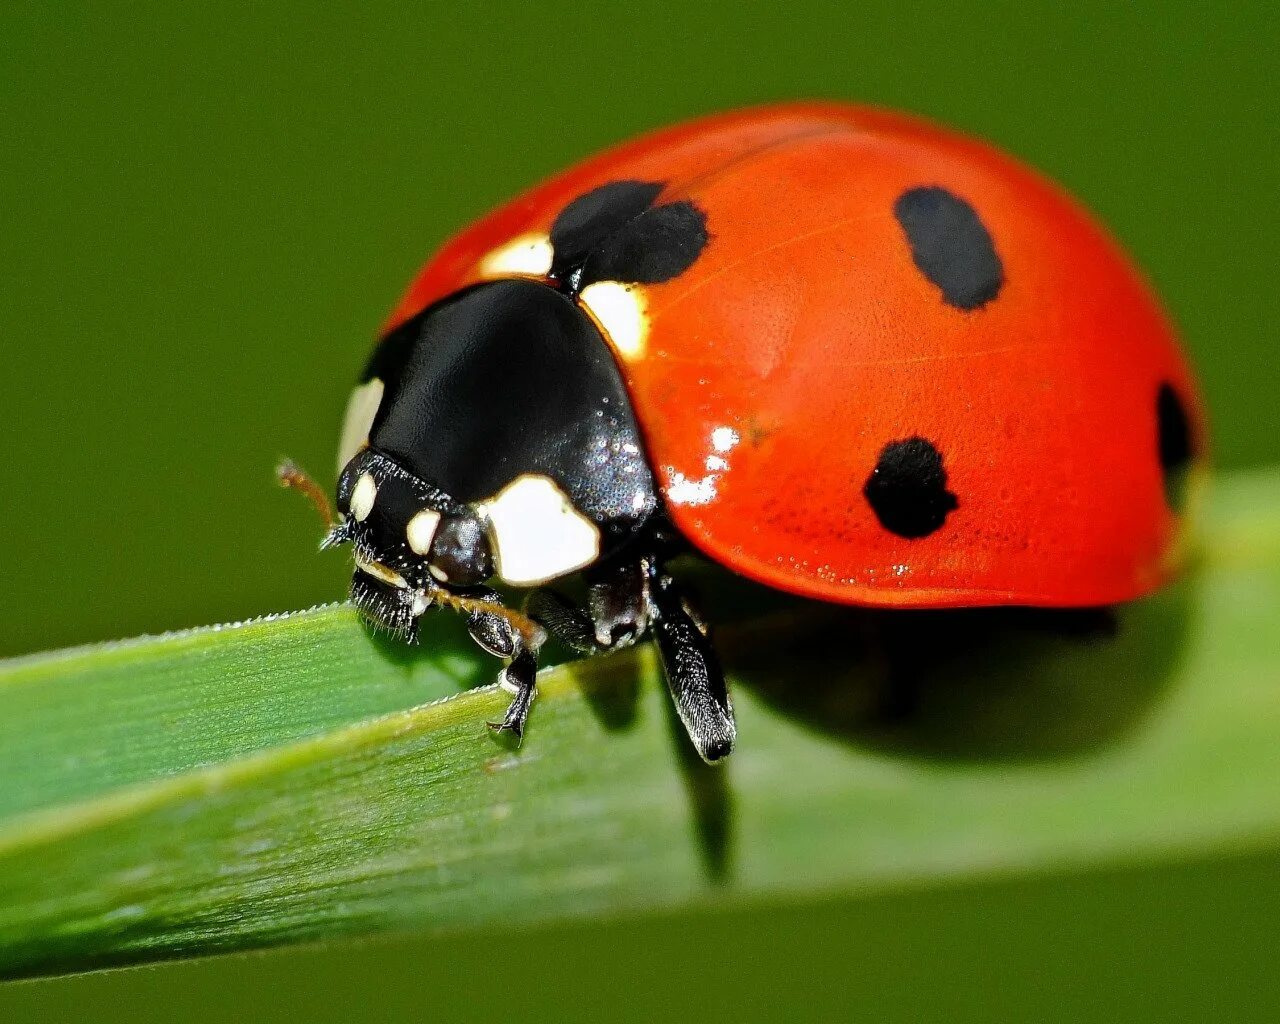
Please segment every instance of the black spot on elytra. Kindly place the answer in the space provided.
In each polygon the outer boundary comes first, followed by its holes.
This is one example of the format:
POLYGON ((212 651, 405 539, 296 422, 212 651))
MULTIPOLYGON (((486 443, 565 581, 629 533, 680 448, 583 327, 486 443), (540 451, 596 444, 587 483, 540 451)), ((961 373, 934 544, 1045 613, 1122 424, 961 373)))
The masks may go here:
POLYGON ((894 203, 894 212, 907 237, 915 265, 930 282, 941 290, 945 302, 961 310, 970 311, 980 308, 997 296, 1004 282, 1003 267, 990 234, 971 205, 940 186, 923 186, 907 190, 894 203))
POLYGON ((611 280, 639 283, 659 283, 676 277, 694 263, 709 240, 705 215, 692 201, 684 200, 653 205, 665 183, 627 180, 607 183, 571 201, 557 217, 549 233, 554 252, 551 276, 575 293, 594 281, 611 280))
POLYGON ((571 201, 558 215, 549 233, 554 252, 553 270, 580 266, 604 237, 617 231, 649 209, 663 187, 663 183, 625 180, 605 184, 571 201))
POLYGON ((1174 509, 1181 507, 1184 498, 1186 471, 1189 467, 1195 453, 1195 448, 1191 425, 1185 406, 1174 388, 1165 381, 1159 386, 1156 403, 1157 433, 1158 454, 1163 475, 1166 501, 1174 509))
POLYGON ((956 496, 946 489, 947 477, 941 454, 931 442, 917 436, 887 444, 881 452, 877 464, 864 485, 863 493, 881 524, 898 536, 913 539, 929 535, 942 526, 948 514, 959 506, 956 496))

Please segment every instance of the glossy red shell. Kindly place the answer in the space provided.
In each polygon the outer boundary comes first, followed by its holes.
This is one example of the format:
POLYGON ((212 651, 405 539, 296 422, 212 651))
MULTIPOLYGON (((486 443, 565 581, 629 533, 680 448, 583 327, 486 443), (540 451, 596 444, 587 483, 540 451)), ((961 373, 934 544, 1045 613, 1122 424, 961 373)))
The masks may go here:
POLYGON ((621 361, 653 466, 675 522, 698 549, 740 573, 788 591, 842 603, 933 607, 987 604, 1096 605, 1137 597, 1158 587, 1172 571, 1179 521, 1166 502, 1157 437, 1156 394, 1163 383, 1177 391, 1202 451, 1202 412, 1194 382, 1170 325, 1143 280, 1109 236, 1058 187, 988 145, 904 116, 846 105, 805 104, 744 111, 677 126, 592 158, 511 202, 449 241, 416 279, 391 320, 394 324, 479 277, 482 257, 513 237, 547 230, 566 203, 600 184, 624 178, 665 182, 662 199, 691 199, 706 215, 710 241, 692 267, 668 283, 644 286, 650 329, 643 355, 621 361), (972 311, 950 306, 917 265, 893 205, 905 190, 940 185, 977 210, 1004 267, 999 296, 972 311), (878 521, 862 490, 886 443, 919 435, 940 451, 956 506, 937 530, 918 539, 897 536, 878 521))

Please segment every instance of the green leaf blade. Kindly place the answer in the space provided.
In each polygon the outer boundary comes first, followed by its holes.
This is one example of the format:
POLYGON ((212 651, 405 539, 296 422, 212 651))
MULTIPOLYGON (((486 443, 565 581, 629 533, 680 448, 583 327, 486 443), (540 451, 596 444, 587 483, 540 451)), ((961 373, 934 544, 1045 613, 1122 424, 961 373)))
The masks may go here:
POLYGON ((253 621, 27 657, 0 664, 0 779, 0 819, 50 804, 87 799, 93 794, 237 757, 366 717, 385 713, 485 682, 483 664, 443 622, 432 622, 424 640, 438 654, 430 659, 414 659, 366 636, 351 608, 329 606, 253 621))
POLYGON ((493 687, 457 692, 495 669, 444 633, 416 658, 371 640, 346 609, 331 608, 242 627, 0 666, 0 714, 5 724, 5 813, 0 819, 0 970, 18 975, 383 931, 476 928, 486 924, 752 900, 792 900, 979 875, 1161 859, 1280 845, 1280 684, 1273 624, 1280 613, 1280 473, 1225 482, 1206 526, 1203 558, 1183 583, 1121 611, 1116 627, 1021 613, 870 614, 815 607, 754 618, 725 636, 740 724, 740 749, 723 769, 694 762, 678 739, 650 649, 547 670, 525 747, 514 753, 490 737, 482 722, 500 715, 506 696, 493 687), (911 712, 895 719, 879 712, 886 666, 915 668, 911 712), (189 734, 222 701, 209 736, 189 734), (74 739, 82 760, 56 761, 74 739))

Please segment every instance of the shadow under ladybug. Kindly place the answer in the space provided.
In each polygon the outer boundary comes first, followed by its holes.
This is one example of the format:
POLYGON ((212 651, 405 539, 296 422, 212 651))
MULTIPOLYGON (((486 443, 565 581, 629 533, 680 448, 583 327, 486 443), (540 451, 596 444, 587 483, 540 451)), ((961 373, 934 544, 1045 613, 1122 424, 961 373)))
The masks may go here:
POLYGON ((1147 599, 1113 608, 1077 609, 1002 608, 935 611, 893 611, 812 607, 810 623, 759 652, 738 651, 732 642, 721 646, 734 681, 776 710, 819 733, 897 756, 933 761, 1035 763, 1085 757, 1120 742, 1140 726, 1164 698, 1182 662, 1194 599, 1195 582, 1187 579, 1147 599))

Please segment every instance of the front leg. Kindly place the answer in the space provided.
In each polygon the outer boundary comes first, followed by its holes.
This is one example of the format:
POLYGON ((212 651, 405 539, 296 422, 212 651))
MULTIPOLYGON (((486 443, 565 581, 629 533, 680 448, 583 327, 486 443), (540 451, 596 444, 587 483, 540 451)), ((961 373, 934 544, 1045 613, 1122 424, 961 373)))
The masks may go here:
MULTIPOLYGON (((555 592, 536 589, 526 602, 525 613, 531 620, 580 653, 593 654, 632 643, 643 633, 646 623, 645 579, 639 565, 611 567, 589 584, 589 613, 577 608, 555 592)), ((492 654, 510 660, 499 678, 502 686, 514 695, 502 723, 488 723, 496 732, 510 732, 520 741, 536 692, 537 655, 541 640, 521 634, 507 617, 493 611, 473 607, 467 614, 467 626, 473 641, 492 654)), ((485 587, 469 589, 464 596, 499 605, 501 596, 485 587)))
MULTIPOLYGON (((510 619, 496 612, 478 609, 467 612, 467 626, 472 639, 481 647, 498 657, 510 659, 500 676, 500 685, 514 695, 502 722, 488 724, 496 733, 509 732, 520 742, 536 692, 537 654, 536 638, 525 637, 515 628, 510 619)), ((494 604, 500 603, 500 596, 486 588, 478 588, 476 592, 467 594, 494 604)))
POLYGON ((589 579, 586 608, 580 608, 558 593, 543 588, 531 592, 525 606, 526 614, 559 640, 580 654, 593 655, 627 646, 639 639, 648 626, 647 586, 643 566, 637 563, 610 566, 589 579))
POLYGON ((488 722, 488 727, 497 733, 510 732, 517 742, 521 742, 531 706, 536 695, 537 656, 534 652, 526 648, 520 650, 503 671, 500 680, 502 687, 513 694, 504 719, 501 723, 488 722))
POLYGON ((718 761, 732 751, 737 732, 722 670, 704 624, 698 619, 677 583, 659 569, 655 559, 616 568, 590 584, 587 609, 578 608, 560 595, 548 590, 535 591, 527 601, 526 613, 561 641, 580 653, 590 655, 629 645, 650 629, 655 636, 663 671, 679 716, 700 756, 708 763, 718 761))

